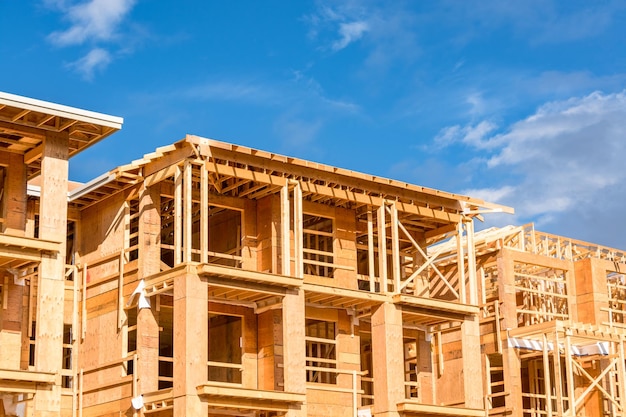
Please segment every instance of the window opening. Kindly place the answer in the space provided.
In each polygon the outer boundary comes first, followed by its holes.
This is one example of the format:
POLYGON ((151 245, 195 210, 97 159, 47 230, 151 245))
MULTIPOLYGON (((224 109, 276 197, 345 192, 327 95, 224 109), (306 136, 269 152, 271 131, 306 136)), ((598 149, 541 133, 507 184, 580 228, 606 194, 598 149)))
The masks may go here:
POLYGON ((505 387, 503 367, 502 354, 488 354, 487 358, 489 366, 488 395, 488 401, 487 403, 490 409, 505 407, 505 387))
POLYGON ((129 213, 129 222, 128 227, 129 237, 127 251, 128 249, 128 258, 129 262, 138 259, 139 230, 139 198, 128 201, 129 213))
POLYGON ((334 278, 334 255, 333 244, 334 240, 333 223, 333 219, 320 216, 307 214, 303 214, 303 255, 304 273, 310 275, 330 278, 334 278))
MULTIPOLYGON (((414 398, 419 398, 418 363, 419 358, 418 353, 418 342, 416 337, 404 337, 404 350, 405 392, 405 397, 409 399, 414 398)), ((408 329, 405 329, 406 334, 408 329)))
POLYGON ((158 385, 159 389, 171 388, 173 384, 174 369, 173 368, 173 356, 174 352, 173 343, 173 296, 165 294, 157 294, 157 305, 159 310, 158 315, 159 329, 159 374, 158 385))
POLYGON ((64 324, 63 339, 62 369, 61 376, 62 374, 62 388, 72 388, 73 381, 72 366, 72 361, 73 357, 72 354, 73 350, 72 337, 72 328, 71 324, 64 324))
POLYGON ((242 261, 242 249, 241 245, 242 237, 242 215, 241 211, 212 205, 209 205, 208 246, 208 263, 240 268, 242 261))
POLYGON ((306 319, 305 337, 306 345, 306 376, 307 382, 330 384, 337 384, 337 374, 333 370, 337 368, 336 345, 336 325, 334 322, 311 319, 306 319))
POLYGON ((164 266, 171 268, 174 266, 174 252, 175 248, 174 243, 174 223, 175 225, 174 199, 163 196, 161 196, 161 229, 160 233, 161 251, 161 259, 162 271, 164 266))
MULTIPOLYGON (((361 406, 366 406, 374 404, 374 381, 373 368, 372 345, 372 341, 371 332, 368 327, 368 329, 359 331, 360 340, 361 372, 368 372, 361 377, 361 388, 363 392, 361 396, 361 406)), ((361 326, 365 326, 367 324, 362 321, 361 326)))
POLYGON ((31 334, 29 337, 29 366, 34 367, 35 365, 35 352, 36 330, 36 322, 32 320, 31 327, 31 334))
MULTIPOLYGON (((137 353, 137 307, 132 307, 126 310, 127 318, 127 325, 126 329, 127 333, 127 344, 126 348, 127 356, 137 353)), ((134 373, 134 363, 132 359, 127 361, 127 375, 130 375, 134 373)))
POLYGON ((565 320, 569 319, 568 308, 568 295, 566 275, 565 270, 524 263, 516 262, 514 268, 518 326, 522 327, 554 320, 565 320))

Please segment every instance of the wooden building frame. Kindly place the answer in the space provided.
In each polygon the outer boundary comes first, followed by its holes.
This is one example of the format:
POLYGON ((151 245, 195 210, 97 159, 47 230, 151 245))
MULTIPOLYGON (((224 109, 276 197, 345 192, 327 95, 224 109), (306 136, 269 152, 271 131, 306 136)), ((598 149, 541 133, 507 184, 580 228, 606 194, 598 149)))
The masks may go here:
POLYGON ((66 159, 122 127, 118 118, 0 93, 0 416, 280 416, 624 416, 624 350, 626 291, 626 256, 622 251, 539 232, 531 225, 474 231, 474 220, 492 212, 513 212, 510 208, 472 198, 191 135, 80 185, 68 182, 66 159))

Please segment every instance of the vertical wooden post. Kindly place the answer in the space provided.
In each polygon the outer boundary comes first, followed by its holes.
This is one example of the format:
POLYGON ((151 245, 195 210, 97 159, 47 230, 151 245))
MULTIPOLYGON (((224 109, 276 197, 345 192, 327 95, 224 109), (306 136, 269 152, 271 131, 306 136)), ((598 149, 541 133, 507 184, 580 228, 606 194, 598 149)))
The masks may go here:
POLYGON ((124 288, 124 278, 125 256, 125 252, 123 248, 120 252, 119 261, 118 263, 119 265, 117 289, 118 295, 117 306, 118 330, 120 330, 124 323, 125 319, 123 294, 124 288))
POLYGON ((387 250, 386 227, 386 218, 385 207, 384 202, 377 210, 378 241, 379 265, 379 273, 381 289, 381 292, 388 292, 387 271, 387 250))
POLYGON ((373 222, 373 217, 372 210, 368 208, 367 217, 367 222, 368 244, 368 268, 370 287, 370 292, 376 292, 375 283, 375 268, 374 245, 373 222))
POLYGON ((467 252, 468 264, 469 286, 470 297, 469 298, 469 303, 473 305, 478 305, 478 294, 476 270, 475 245, 474 240, 474 226, 473 219, 469 219, 466 223, 467 237, 467 252))
POLYGON ((182 242, 183 218, 182 213, 183 209, 182 198, 182 183, 183 177, 180 166, 176 166, 174 181, 175 182, 174 199, 174 264, 177 265, 182 262, 182 242))
POLYGON ((572 361, 571 349, 570 336, 566 331, 564 339, 565 360, 567 381, 567 388, 569 400, 568 399, 569 409, 566 415, 572 416, 576 416, 576 405, 574 379, 573 369, 571 361, 572 361))
POLYGON ((87 301, 87 285, 88 269, 88 265, 85 263, 83 266, 83 270, 81 276, 82 280, 81 287, 81 339, 83 342, 86 336, 87 328, 87 309, 86 305, 87 301))
POLYGON ((35 369, 42 372, 54 372, 57 376, 55 383, 50 390, 39 390, 34 401, 35 415, 60 415, 61 407, 61 378, 60 373, 62 362, 64 310, 64 287, 67 216, 68 168, 68 152, 69 134, 48 132, 44 143, 42 164, 39 231, 39 238, 60 242, 59 252, 43 255, 40 267, 40 281, 37 314, 35 369))
POLYGON ((556 403, 556 412, 558 416, 562 415, 563 411, 563 385, 561 368, 560 343, 558 335, 558 331, 555 331, 554 336, 554 340, 553 359, 555 371, 555 387, 557 400, 556 403))
MULTIPOLYGON (((138 270, 140 280, 160 272, 160 234, 161 226, 160 203, 160 194, 158 186, 144 187, 140 191, 139 199, 138 244, 138 270)), ((151 307, 137 310, 137 352, 141 360, 134 370, 134 374, 139 380, 137 395, 158 390, 158 377, 159 335, 158 312, 154 298, 151 301, 151 307)))
POLYGON ((391 224, 391 229, 392 251, 392 270, 394 282, 394 293, 400 293, 401 276, 400 261, 399 231, 399 225, 398 214, 397 209, 395 204, 390 204, 391 224))
POLYGON ((302 191, 299 182, 297 182, 294 187, 293 195, 294 205, 294 217, 293 221, 294 225, 293 229, 294 231, 294 242, 295 276, 299 278, 303 278, 303 221, 302 198, 302 191))
POLYGON ((184 210, 183 217, 184 226, 183 227, 183 236, 184 242, 183 244, 184 262, 192 262, 192 166, 188 160, 185 160, 184 167, 184 178, 183 182, 184 186, 183 201, 184 210))
POLYGON ((284 275, 290 275, 290 215, 289 192, 289 185, 285 184, 281 190, 280 194, 281 202, 280 206, 281 208, 281 243, 282 253, 281 274, 284 275))
POLYGON ((461 337, 463 361, 463 377, 464 387, 465 407, 478 409, 482 408, 484 395, 482 384, 476 382, 477 375, 481 375, 481 369, 480 334, 479 321, 476 314, 471 316, 466 316, 461 327, 461 337))
POLYGON ((546 334, 543 334, 543 366, 544 380, 545 404, 545 409, 548 417, 552 417, 552 404, 551 387, 550 368, 549 364, 548 341, 546 334))
MULTIPOLYGON (((287 292, 283 300, 282 318, 283 336, 284 391, 292 393, 306 394, 306 373, 304 367, 306 360, 306 353, 304 340, 305 336, 305 306, 304 291, 300 289, 287 292)), ((286 413, 286 417, 305 417, 307 414, 306 403, 298 410, 291 410, 286 413)))
POLYGON ((457 250, 457 261, 459 276, 459 287, 460 303, 467 303, 465 284, 465 261, 463 241, 463 222, 459 221, 458 225, 456 238, 457 250))
POLYGON ((208 381, 208 290, 206 282, 202 281, 195 271, 188 271, 174 278, 174 376, 173 394, 174 400, 174 415, 181 416, 205 417, 209 411, 206 402, 201 401, 197 394, 196 387, 208 381))
POLYGON ((376 399, 373 410, 375 415, 394 416, 399 416, 396 404, 404 399, 405 395, 404 384, 404 362, 402 316, 402 312, 398 306, 390 303, 383 303, 372 315, 372 346, 374 375, 376 379, 374 386, 374 395, 376 399))
POLYGON ((201 257, 200 263, 208 263, 208 253, 209 221, 208 212, 209 198, 208 171, 205 164, 200 166, 201 178, 201 188, 200 192, 201 204, 200 235, 201 257))
POLYGON ((618 366, 619 380, 618 378, 619 386, 619 394, 620 404, 622 408, 622 416, 626 414, 626 376, 626 367, 625 363, 626 359, 624 346, 624 342, 623 338, 618 342, 616 342, 618 349, 619 353, 618 366))

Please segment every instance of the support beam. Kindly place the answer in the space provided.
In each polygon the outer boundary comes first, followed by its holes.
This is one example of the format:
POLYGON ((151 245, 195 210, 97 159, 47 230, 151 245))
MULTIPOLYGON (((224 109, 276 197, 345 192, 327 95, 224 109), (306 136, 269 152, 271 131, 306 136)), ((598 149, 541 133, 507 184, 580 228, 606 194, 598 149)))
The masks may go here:
POLYGON ((174 407, 174 415, 178 416, 201 417, 206 417, 208 413, 208 406, 197 395, 197 387, 206 383, 208 379, 208 291, 207 284, 195 273, 186 272, 174 278, 174 321, 173 325, 174 333, 174 383, 173 387, 174 407))
POLYGON ((374 386, 374 396, 376 400, 374 404, 374 415, 378 416, 393 417, 399 416, 396 404, 404 400, 404 362, 402 316, 401 307, 390 303, 383 303, 372 315, 372 333, 373 373, 376 379, 374 386))
POLYGON ((58 416, 61 410, 61 378, 60 374, 63 348, 64 298, 65 282, 64 284, 65 266, 64 262, 67 220, 68 154, 69 137, 67 133, 56 133, 48 132, 43 152, 42 167, 42 177, 40 204, 39 238, 61 242, 59 252, 43 256, 40 269, 40 282, 37 312, 35 367, 36 371, 56 373, 57 377, 51 389, 40 392, 35 396, 35 415, 58 416))
MULTIPOLYGON (((302 394, 306 394, 306 373, 304 367, 306 362, 305 337, 305 304, 304 291, 300 289, 290 291, 284 296, 282 306, 283 353, 284 373, 284 391, 288 393, 302 394)), ((305 403, 300 409, 295 409, 291 410, 286 413, 286 417, 306 417, 307 411, 305 403)))
MULTIPOLYGON (((160 206, 160 196, 158 187, 144 187, 140 190, 139 201, 139 237, 138 241, 139 249, 138 270, 140 279, 160 272, 160 231, 161 227, 160 206)), ((141 359, 135 371, 139 378, 138 394, 154 391, 158 390, 159 326, 157 320, 158 314, 155 297, 151 301, 151 307, 139 309, 137 313, 137 353, 141 359)))

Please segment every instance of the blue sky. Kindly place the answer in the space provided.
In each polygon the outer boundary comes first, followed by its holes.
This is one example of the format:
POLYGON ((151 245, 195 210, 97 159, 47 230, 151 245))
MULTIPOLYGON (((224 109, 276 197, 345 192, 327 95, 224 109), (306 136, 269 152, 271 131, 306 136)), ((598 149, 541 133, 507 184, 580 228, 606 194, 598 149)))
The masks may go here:
POLYGON ((626 249, 626 29, 626 1, 517 1, 306 1, 0 0, 0 90, 126 118, 123 130, 71 160, 71 178, 83 182, 190 133, 490 200, 513 206, 516 216, 492 215, 486 226, 534 222, 540 230, 626 249))

